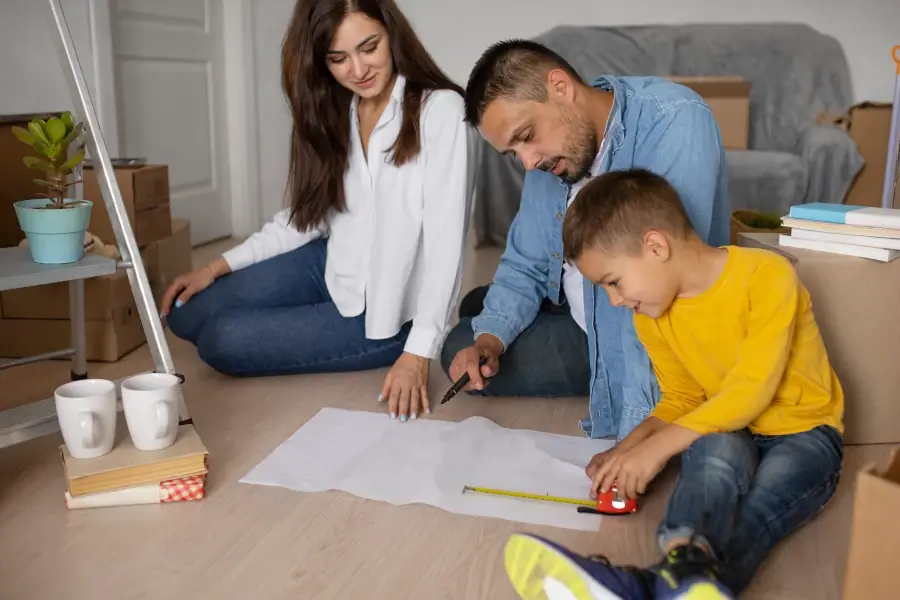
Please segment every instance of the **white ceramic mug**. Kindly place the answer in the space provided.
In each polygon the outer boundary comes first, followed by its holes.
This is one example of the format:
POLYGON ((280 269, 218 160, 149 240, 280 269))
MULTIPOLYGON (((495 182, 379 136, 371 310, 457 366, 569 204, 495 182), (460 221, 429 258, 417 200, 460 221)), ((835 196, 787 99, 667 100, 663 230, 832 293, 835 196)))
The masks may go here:
POLYGON ((115 441, 117 413, 115 384, 111 381, 99 379, 89 379, 67 383, 55 390, 55 405, 61 432, 69 453, 73 458, 84 459, 96 458, 110 452, 115 441))
POLYGON ((174 375, 161 373, 146 373, 125 379, 121 385, 123 407, 128 429, 135 447, 141 450, 159 450, 172 445, 176 439, 178 427, 178 415, 180 392, 180 379, 174 375))

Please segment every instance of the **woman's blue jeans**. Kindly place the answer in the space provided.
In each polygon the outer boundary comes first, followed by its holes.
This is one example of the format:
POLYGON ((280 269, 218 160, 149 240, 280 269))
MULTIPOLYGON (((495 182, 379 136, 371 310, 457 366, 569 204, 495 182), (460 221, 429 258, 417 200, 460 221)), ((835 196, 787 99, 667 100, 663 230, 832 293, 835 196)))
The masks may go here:
POLYGON ((290 374, 357 371, 391 366, 401 354, 411 325, 407 323, 395 337, 383 340, 370 340, 365 337, 364 315, 348 318, 341 316, 331 298, 324 280, 326 245, 325 240, 317 240, 291 251, 221 277, 208 288, 191 298, 181 307, 171 309, 167 324, 175 335, 194 344, 202 360, 217 371, 231 376, 260 376, 290 374))

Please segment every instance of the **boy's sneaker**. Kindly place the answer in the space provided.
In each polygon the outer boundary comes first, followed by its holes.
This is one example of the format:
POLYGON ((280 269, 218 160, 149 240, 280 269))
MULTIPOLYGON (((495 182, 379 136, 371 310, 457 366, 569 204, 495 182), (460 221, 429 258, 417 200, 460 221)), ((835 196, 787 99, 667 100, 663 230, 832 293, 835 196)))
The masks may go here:
POLYGON ((671 550, 662 562, 649 570, 657 576, 655 598, 677 600, 731 600, 735 597, 725 586, 718 581, 718 565, 708 552, 699 545, 693 543, 671 550))
POLYGON ((542 538, 525 534, 515 534, 508 540, 505 550, 505 567, 511 581, 522 600, 733 600, 733 596, 714 578, 712 559, 698 547, 680 548, 670 553, 662 563, 652 569, 641 569, 629 566, 613 566, 602 556, 582 557, 542 538))

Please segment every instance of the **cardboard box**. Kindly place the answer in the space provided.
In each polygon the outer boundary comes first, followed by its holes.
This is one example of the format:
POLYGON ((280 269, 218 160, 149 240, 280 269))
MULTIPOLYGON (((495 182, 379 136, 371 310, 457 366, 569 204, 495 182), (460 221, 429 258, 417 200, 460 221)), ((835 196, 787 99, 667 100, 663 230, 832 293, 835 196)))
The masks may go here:
POLYGON ((873 464, 858 474, 856 483, 848 558, 845 572, 843 599, 848 600, 893 600, 898 597, 896 577, 900 569, 900 554, 896 548, 900 538, 900 521, 897 517, 900 512, 900 453, 896 449, 892 454, 887 468, 879 472, 873 464))
MULTIPOLYGON (((171 233, 171 220, 168 169, 167 165, 149 165, 115 167, 114 170, 125 208, 138 245, 142 246, 168 237, 171 233)), ((116 244, 115 236, 100 188, 95 169, 87 166, 84 170, 84 198, 94 202, 89 231, 108 244, 116 244)))
POLYGON ((174 219, 171 226, 172 234, 165 239, 152 243, 141 250, 144 262, 158 305, 169 286, 176 277, 193 269, 190 222, 186 220, 174 219))
MULTIPOLYGON (((68 321, 70 315, 69 284, 66 282, 11 290, 0 292, 0 305, 5 319, 51 319, 68 321)), ((85 280, 84 284, 85 296, 85 319, 90 320, 111 320, 115 318, 117 309, 124 307, 136 309, 126 271, 118 271, 114 274, 85 280)), ((152 282, 154 278, 148 267, 148 277, 152 282)))
POLYGON ((681 76, 668 79, 690 88, 699 94, 709 106, 719 126, 725 149, 748 149, 749 128, 750 96, 751 83, 739 76, 722 77, 695 77, 681 76))
POLYGON ((29 121, 36 117, 47 118, 53 115, 42 114, 0 115, 0 247, 15 247, 25 236, 20 228, 14 208, 14 203, 23 200, 38 198, 38 194, 43 191, 42 187, 34 183, 33 179, 41 177, 41 173, 26 167, 22 161, 24 157, 33 155, 35 151, 15 137, 12 131, 13 126, 27 127, 29 121))
POLYGON ((896 392, 900 387, 900 369, 896 366, 900 352, 900 260, 884 263, 861 258, 783 247, 778 244, 778 234, 740 234, 739 245, 766 249, 784 255, 795 265, 802 281, 809 290, 817 323, 824 339, 830 360, 841 382, 845 395, 845 444, 900 443, 900 401, 896 392))
MULTIPOLYGON (((70 332, 68 282, 0 292, 0 357, 17 358, 71 347, 70 332)), ((145 343, 146 339, 126 271, 119 271, 111 275, 85 280, 86 353, 88 360, 113 362, 145 343)), ((153 243, 142 249, 142 257, 157 307, 164 292, 174 278, 192 268, 189 221, 175 220, 172 226, 173 233, 167 238, 153 243)))
MULTIPOLYGON (((130 305, 109 306, 110 318, 101 320, 85 320, 86 355, 87 360, 113 362, 140 346, 146 341, 141 321, 133 300, 129 295, 130 305)), ((16 358, 49 352, 71 347, 71 334, 69 319, 12 319, 5 316, 0 321, 0 356, 7 358, 16 358)), ((123 274, 110 276, 123 279, 127 287, 127 277, 123 274)))
MULTIPOLYGON (((856 143, 865 163, 850 187, 844 201, 845 204, 880 207, 883 193, 892 109, 892 105, 888 103, 864 102, 850 108, 848 112, 837 119, 836 123, 847 131, 852 140, 856 143)), ((894 191, 893 207, 900 207, 900 191, 894 191)))

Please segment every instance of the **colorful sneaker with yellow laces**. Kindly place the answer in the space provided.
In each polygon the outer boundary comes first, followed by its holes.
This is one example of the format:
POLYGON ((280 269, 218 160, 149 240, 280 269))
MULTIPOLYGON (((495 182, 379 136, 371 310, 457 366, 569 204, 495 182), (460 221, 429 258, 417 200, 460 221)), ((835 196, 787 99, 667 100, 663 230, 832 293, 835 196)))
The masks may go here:
POLYGON ((512 583, 522 600, 733 600, 734 596, 715 579, 715 567, 711 558, 700 547, 688 546, 671 551, 662 563, 650 569, 644 569, 628 566, 613 566, 602 556, 585 557, 572 553, 558 545, 541 538, 525 534, 515 534, 508 540, 505 550, 505 568, 512 583))

